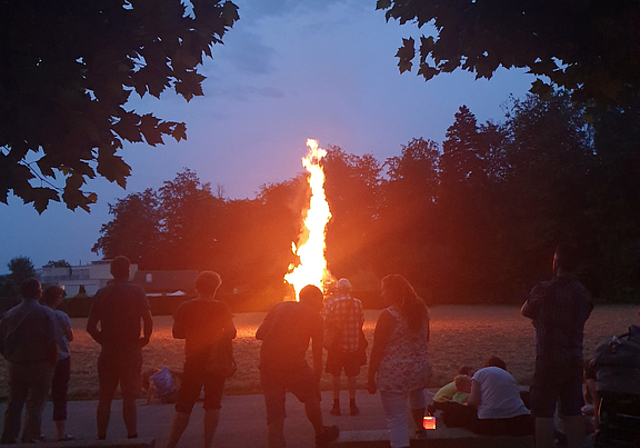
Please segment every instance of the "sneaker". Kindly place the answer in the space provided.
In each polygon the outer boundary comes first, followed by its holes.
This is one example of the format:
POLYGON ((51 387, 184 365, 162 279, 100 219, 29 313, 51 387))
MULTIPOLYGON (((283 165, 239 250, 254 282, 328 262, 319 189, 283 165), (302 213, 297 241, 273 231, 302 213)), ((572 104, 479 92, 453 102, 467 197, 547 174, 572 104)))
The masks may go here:
POLYGON ((315 436, 316 446, 318 448, 326 447, 332 442, 338 439, 340 431, 338 426, 327 426, 323 427, 323 431, 315 436))
POLYGON ((360 412, 358 407, 355 405, 350 405, 350 415, 353 416, 359 415, 360 412))
POLYGON ((331 409, 330 412, 330 414, 336 416, 340 416, 341 414, 340 408, 339 404, 334 404, 331 409))
POLYGON ((62 437, 57 439, 58 442, 69 441, 75 440, 74 439, 74 437, 68 434, 66 434, 62 437))

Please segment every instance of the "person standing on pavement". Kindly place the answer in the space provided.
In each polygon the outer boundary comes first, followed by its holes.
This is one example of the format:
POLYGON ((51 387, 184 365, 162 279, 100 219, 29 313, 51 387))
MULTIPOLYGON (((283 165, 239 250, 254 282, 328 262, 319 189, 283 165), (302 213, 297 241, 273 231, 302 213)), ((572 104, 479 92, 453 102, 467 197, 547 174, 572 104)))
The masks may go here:
POLYGON ((535 286, 521 309, 522 316, 532 319, 536 332, 536 359, 534 376, 531 387, 531 399, 532 413, 535 418, 535 436, 537 448, 551 448, 555 441, 553 417, 557 403, 560 402, 559 414, 564 421, 569 448, 578 448, 584 436, 584 423, 581 411, 584 401, 582 392, 583 374, 583 342, 584 326, 593 308, 589 293, 582 284, 577 281, 574 275, 579 263, 576 247, 568 244, 561 244, 556 249, 553 260, 554 277, 535 286))
POLYGON ((51 387, 51 394, 53 405, 53 420, 56 427, 57 441, 68 441, 74 438, 66 433, 67 407, 67 400, 68 386, 70 379, 71 365, 69 344, 73 339, 72 324, 68 315, 62 311, 57 309, 62 300, 63 292, 62 287, 53 285, 46 288, 41 299, 41 303, 53 310, 56 317, 56 321, 62 337, 62 343, 58 348, 58 358, 53 375, 51 387))
POLYGON ((233 323, 233 316, 229 307, 226 303, 215 299, 216 293, 221 283, 220 275, 211 271, 202 271, 195 280, 198 298, 181 303, 174 313, 173 336, 178 339, 185 339, 185 363, 170 433, 166 447, 175 448, 188 424, 193 407, 204 387, 204 448, 211 448, 219 419, 225 378, 208 372, 207 369, 214 343, 221 338, 234 339, 236 335, 236 329, 233 323))
POLYGON ((52 310, 39 304, 39 300, 42 294, 41 283, 35 278, 27 278, 21 285, 22 302, 8 311, 0 322, 0 352, 8 362, 8 373, 9 395, 3 422, 0 444, 15 444, 20 432, 22 409, 26 402, 26 411, 24 427, 22 433, 22 443, 34 443, 40 440, 42 414, 49 391, 58 354, 58 345, 61 339, 55 316, 52 310))
POLYGON ((148 345, 152 331, 153 322, 145 292, 141 287, 130 282, 130 262, 125 256, 118 256, 111 262, 110 271, 114 279, 97 293, 87 324, 87 331, 101 346, 101 352, 98 361, 99 391, 99 401, 97 411, 97 423, 98 439, 105 440, 109 423, 111 404, 119 383, 123 399, 122 412, 128 438, 137 438, 137 418, 136 399, 140 397, 141 389, 142 347, 148 345), (143 337, 140 337, 141 329, 141 319, 143 323, 143 337))
POLYGON ((323 307, 323 292, 314 285, 307 285, 299 292, 299 302, 288 301, 277 304, 269 312, 256 332, 256 338, 262 341, 260 357, 260 378, 265 398, 267 418, 269 448, 285 448, 284 429, 286 391, 293 393, 304 405, 307 418, 314 427, 316 447, 324 447, 339 437, 339 430, 338 426, 324 427, 320 403, 319 383, 322 373, 322 359, 323 321, 320 313, 323 307), (309 366, 305 357, 310 341, 312 345, 313 363, 313 371, 309 366))
POLYGON ((338 295, 327 302, 324 313, 325 319, 325 329, 331 329, 336 331, 336 340, 327 350, 326 372, 332 375, 333 405, 330 414, 337 416, 341 415, 340 404, 340 376, 343 368, 347 376, 350 407, 350 415, 359 415, 359 410, 356 405, 356 378, 360 371, 360 360, 357 355, 361 343, 361 334, 364 317, 362 303, 350 295, 351 285, 348 279, 344 278, 337 281, 338 295))
POLYGON ((408 403, 416 427, 415 438, 422 439, 427 438, 422 423, 426 406, 424 391, 430 380, 432 372, 432 366, 428 356, 428 343, 430 335, 430 321, 428 308, 408 281, 400 275, 392 274, 382 279, 381 287, 383 304, 388 307, 381 312, 376 325, 368 372, 368 391, 372 394, 379 390, 390 433, 391 448, 409 447, 407 408, 408 403))

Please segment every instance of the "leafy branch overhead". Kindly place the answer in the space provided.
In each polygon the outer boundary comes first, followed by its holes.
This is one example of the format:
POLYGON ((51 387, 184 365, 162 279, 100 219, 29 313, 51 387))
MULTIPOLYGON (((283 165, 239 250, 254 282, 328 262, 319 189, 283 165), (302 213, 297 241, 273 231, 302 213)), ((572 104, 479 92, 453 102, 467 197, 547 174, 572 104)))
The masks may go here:
POLYGON ((87 181, 99 175, 124 188, 131 169, 119 154, 124 142, 144 142, 153 146, 163 143, 163 138, 168 135, 178 141, 186 139, 186 124, 166 121, 149 114, 141 115, 126 106, 132 91, 141 97, 149 94, 158 98, 163 91, 171 88, 189 102, 194 96, 203 95, 201 84, 205 78, 198 71, 204 57, 212 57, 212 45, 222 43, 222 37, 239 18, 236 5, 230 1, 212 0, 193 0, 184 3, 179 0, 72 0, 61 2, 46 0, 8 0, 0 3, 0 155, 0 201, 7 204, 9 192, 32 204, 40 214, 51 201, 64 201, 68 208, 89 210, 89 205, 97 200, 96 194, 84 190, 87 181), (62 178, 65 183, 64 187, 57 186, 62 178))
POLYGON ((441 72, 451 72, 459 68, 475 73, 476 78, 490 78, 498 68, 526 68, 538 78, 532 85, 531 92, 548 99, 553 91, 552 85, 571 90, 573 102, 599 107, 620 106, 624 107, 638 101, 640 93, 640 3, 636 0, 598 0, 586 2, 575 0, 556 2, 527 2, 516 0, 490 1, 486 0, 458 1, 414 0, 377 0, 377 9, 386 10, 386 20, 395 19, 401 24, 413 23, 432 30, 429 37, 421 36, 417 53, 414 38, 404 39, 396 55, 401 73, 411 70, 413 63, 417 62, 418 74, 428 80, 441 72))

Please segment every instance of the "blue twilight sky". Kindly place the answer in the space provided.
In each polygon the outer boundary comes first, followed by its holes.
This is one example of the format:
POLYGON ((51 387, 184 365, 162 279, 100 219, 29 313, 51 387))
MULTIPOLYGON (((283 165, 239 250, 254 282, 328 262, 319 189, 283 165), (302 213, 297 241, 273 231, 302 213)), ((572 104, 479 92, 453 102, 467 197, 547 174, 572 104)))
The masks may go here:
POLYGON ((318 138, 321 147, 336 145, 353 154, 371 153, 380 160, 399 155, 401 146, 414 138, 422 137, 441 142, 459 107, 465 103, 480 121, 503 119, 502 106, 510 94, 521 98, 530 87, 533 77, 517 70, 499 70, 491 80, 475 80, 472 74, 461 72, 439 76, 426 83, 414 73, 399 74, 395 55, 403 37, 417 36, 430 30, 385 21, 384 12, 375 10, 375 0, 236 0, 241 18, 224 39, 226 45, 213 47, 214 59, 206 62, 201 72, 208 77, 203 84, 204 95, 188 103, 169 91, 160 100, 150 97, 133 101, 131 106, 142 112, 152 112, 161 119, 187 122, 188 140, 179 143, 166 139, 166 145, 154 148, 141 144, 127 144, 121 154, 133 169, 126 191, 102 179, 90 181, 89 189, 98 193, 99 199, 88 214, 81 210, 72 213, 62 204, 53 204, 41 215, 12 196, 7 207, 0 203, 0 274, 8 273, 7 264, 14 256, 28 255, 38 268, 49 260, 65 259, 72 264, 99 259, 89 250, 98 238, 101 225, 109 220, 108 205, 130 193, 158 187, 184 167, 194 169, 202 181, 223 186, 225 196, 232 198, 253 198, 261 184, 286 180, 302 170, 300 159, 306 154, 306 138, 318 138))

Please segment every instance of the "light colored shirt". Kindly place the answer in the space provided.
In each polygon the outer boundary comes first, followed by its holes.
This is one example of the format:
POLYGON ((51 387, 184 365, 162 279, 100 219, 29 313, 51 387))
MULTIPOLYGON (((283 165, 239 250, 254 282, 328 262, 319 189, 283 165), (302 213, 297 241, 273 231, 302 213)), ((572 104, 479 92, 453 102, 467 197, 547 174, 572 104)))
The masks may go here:
POLYGON ((360 337, 360 330, 364 321, 364 317, 362 304, 360 300, 353 298, 348 294, 338 296, 329 300, 326 305, 324 310, 325 328, 335 326, 340 329, 339 338, 339 346, 341 351, 347 353, 353 353, 357 351, 360 337))
POLYGON ((66 334, 71 331, 72 323, 68 315, 62 311, 58 310, 54 310, 54 315, 55 313, 57 323, 60 330, 60 334, 61 340, 58 347, 58 360, 68 359, 70 356, 69 340, 67 339, 66 334))
POLYGON ((478 419, 487 419, 511 418, 516 416, 530 414, 529 410, 525 406, 519 394, 519 387, 513 376, 503 369, 496 367, 487 367, 477 371, 471 379, 480 385, 480 403, 478 406, 478 419))

